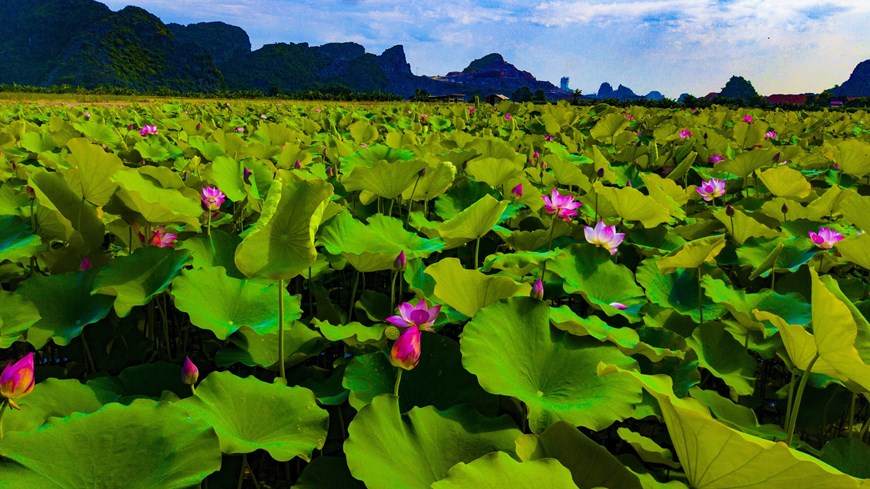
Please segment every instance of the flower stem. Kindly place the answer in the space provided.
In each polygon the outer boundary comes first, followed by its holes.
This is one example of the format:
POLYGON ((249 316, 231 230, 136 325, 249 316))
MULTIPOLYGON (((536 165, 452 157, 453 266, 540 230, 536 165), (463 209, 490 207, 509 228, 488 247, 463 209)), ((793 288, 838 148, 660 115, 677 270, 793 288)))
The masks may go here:
POLYGON ((195 385, 193 384, 190 385, 192 394, 194 397, 196 394, 195 385))
POLYGON ((279 279, 278 295, 279 316, 278 345, 278 354, 279 374, 281 378, 286 383, 284 347, 284 291, 285 287, 283 279, 279 279))
POLYGON ((412 192, 408 200, 408 206, 405 220, 405 224, 407 227, 409 220, 410 214, 412 209, 413 201, 415 192, 421 176, 418 171, 418 174, 413 187, 412 192))
POLYGON ((699 324, 703 324, 704 321, 703 316, 703 294, 701 282, 701 269, 700 265, 697 269, 698 289, 698 297, 699 305, 698 303, 699 311, 699 324))
POLYGON ((398 397, 399 395, 399 388, 402 376, 403 370, 404 369, 399 368, 398 371, 395 384, 394 386, 393 395, 398 397))
POLYGON ((790 380, 788 392, 785 420, 784 427, 787 427, 789 423, 793 406, 795 382, 796 375, 794 370, 792 370, 790 376, 790 380))
POLYGON ((480 237, 478 237, 475 242, 474 256, 474 260, 472 266, 473 270, 478 268, 479 259, 480 241, 480 237))
POLYGON ((0 440, 2 440, 4 435, 3 430, 2 423, 3 415, 9 403, 8 399, 4 398, 0 403, 0 440))
POLYGON ((788 421, 786 445, 791 446, 793 440, 794 432, 799 411, 800 404, 808 379, 814 365, 819 358, 818 352, 816 353, 807 366, 801 377, 796 394, 790 419, 788 421))
POLYGON ((355 297, 359 282, 360 272, 355 270, 355 275, 352 288, 351 293, 347 314, 347 320, 348 322, 352 321, 352 317, 355 297))
MULTIPOLYGON (((547 254, 550 251, 555 227, 556 218, 554 217, 552 221, 551 220, 551 225, 548 239, 547 254)), ((547 266, 547 258, 545 258, 541 273, 540 279, 543 281, 547 266)))
POLYGON ((853 438, 853 434, 855 413, 857 395, 853 392, 851 396, 851 401, 849 409, 848 438, 853 438))
POLYGON ((395 307, 396 303, 395 298, 395 291, 396 279, 398 275, 398 271, 391 271, 391 278, 390 301, 390 308, 395 307))

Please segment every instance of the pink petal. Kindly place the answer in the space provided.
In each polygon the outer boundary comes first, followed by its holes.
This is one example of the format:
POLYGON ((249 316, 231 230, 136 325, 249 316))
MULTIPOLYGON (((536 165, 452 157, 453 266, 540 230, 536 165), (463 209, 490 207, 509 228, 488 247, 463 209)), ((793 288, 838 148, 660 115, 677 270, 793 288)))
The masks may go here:
POLYGON ((386 321, 398 327, 406 328, 412 325, 412 324, 400 316, 395 315, 387 318, 386 317, 386 321))

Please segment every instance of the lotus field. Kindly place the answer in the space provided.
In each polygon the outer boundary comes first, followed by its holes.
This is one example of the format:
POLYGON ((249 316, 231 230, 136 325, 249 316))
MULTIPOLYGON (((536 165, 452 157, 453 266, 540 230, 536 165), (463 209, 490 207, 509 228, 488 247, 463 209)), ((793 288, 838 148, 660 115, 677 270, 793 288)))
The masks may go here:
POLYGON ((0 488, 509 488, 847 488, 863 486, 870 475, 870 234, 870 133, 868 112, 794 112, 717 108, 689 110, 518 104, 392 104, 346 106, 307 103, 162 101, 127 106, 4 104, 0 113, 0 488))

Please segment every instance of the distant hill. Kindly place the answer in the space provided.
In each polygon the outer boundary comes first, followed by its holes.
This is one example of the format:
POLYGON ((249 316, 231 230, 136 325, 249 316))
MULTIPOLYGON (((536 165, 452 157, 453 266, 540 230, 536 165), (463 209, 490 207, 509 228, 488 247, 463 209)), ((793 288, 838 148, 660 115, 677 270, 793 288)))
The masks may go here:
POLYGON ((755 97, 759 96, 757 92, 749 81, 740 76, 732 76, 718 94, 718 98, 738 99, 747 101, 755 97))
MULTIPOLYGON (((522 88, 528 88, 531 92, 542 91, 549 98, 562 98, 568 94, 548 81, 539 81, 529 72, 521 70, 506 61, 501 54, 491 53, 481 58, 474 60, 464 69, 460 72, 449 72, 446 76, 434 78, 442 83, 443 87, 461 93, 474 94, 484 96, 494 93, 499 93, 509 96, 516 91, 522 88)), ((440 91, 436 86, 435 90, 440 91)))
POLYGON ((859 63, 853 71, 848 80, 838 87, 831 89, 831 91, 835 96, 844 97, 870 97, 870 59, 859 63))
POLYGON ((209 53, 218 67, 222 67, 236 58, 243 57, 251 52, 251 44, 248 34, 242 28, 221 22, 205 22, 186 25, 171 23, 166 25, 178 41, 183 44, 193 44, 198 46, 209 53))

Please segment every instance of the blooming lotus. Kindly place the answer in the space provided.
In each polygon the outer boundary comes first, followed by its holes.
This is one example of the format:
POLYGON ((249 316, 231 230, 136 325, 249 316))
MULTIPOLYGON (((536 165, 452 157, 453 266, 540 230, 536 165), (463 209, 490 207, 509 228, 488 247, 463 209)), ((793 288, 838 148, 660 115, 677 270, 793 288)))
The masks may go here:
POLYGON ((725 160, 725 159, 722 155, 718 154, 714 154, 708 158, 708 162, 712 164, 715 164, 725 160))
POLYGON ((715 179, 717 178, 711 178, 710 180, 702 182, 702 185, 695 190, 702 196, 705 201, 712 201, 714 198, 723 196, 726 194, 725 185, 725 180, 715 179))
POLYGON ((193 385, 197 382, 199 374, 198 368, 195 365, 188 357, 186 357, 182 368, 181 379, 184 384, 189 385, 193 385))
POLYGON ((777 133, 774 131, 772 130, 765 133, 765 139, 774 139, 777 137, 777 133))
POLYGON ((690 130, 686 129, 684 129, 679 132, 680 139, 685 140, 691 138, 692 134, 690 130))
POLYGON ((623 242, 625 234, 616 232, 616 226, 606 226, 603 221, 599 221, 594 228, 587 226, 583 227, 586 240, 591 244, 602 247, 608 250, 611 255, 616 254, 618 246, 623 242))
POLYGON ((144 125, 143 127, 139 129, 139 132, 141 136, 146 137, 150 135, 157 135, 158 133, 156 126, 152 125, 144 125))
POLYGON ((475 111, 475 107, 468 107, 468 109, 469 115, 473 115, 475 111))
POLYGON ((545 211, 549 214, 556 214, 567 222, 570 222, 570 218, 577 215, 576 209, 582 206, 582 203, 574 201, 574 197, 569 195, 562 195, 554 187, 549 198, 547 195, 542 196, 545 204, 545 211))
POLYGON ((420 353, 420 337, 421 331, 432 331, 432 327, 440 311, 440 305, 429 308, 426 299, 422 299, 414 306, 407 302, 403 303, 398 307, 399 315, 389 316, 386 321, 400 328, 404 328, 400 335, 391 348, 390 360, 393 365, 408 370, 412 369, 418 364, 420 353))
POLYGON ((206 209, 214 212, 218 210, 224 202, 226 197, 217 187, 206 186, 201 189, 201 200, 206 209))
POLYGON ((808 234, 814 244, 823 249, 830 249, 838 242, 844 239, 844 236, 838 232, 829 228, 822 227, 817 232, 809 231, 808 234))
POLYGON ((505 117, 506 120, 511 120, 512 118, 511 114, 510 113, 506 113, 504 117, 505 117))
POLYGON ((165 226, 160 226, 153 232, 149 242, 152 245, 163 248, 164 247, 172 247, 177 240, 177 235, 172 233, 166 232, 165 226))
POLYGON ((552 141, 554 140, 554 136, 547 134, 549 135, 545 135, 544 139, 546 140, 544 141, 552 141))
POLYGON ((523 194, 523 187, 522 183, 519 183, 519 184, 512 188, 511 193, 517 198, 521 198, 523 194))
POLYGON ((751 115, 747 115, 743 117, 743 121, 750 124, 752 123, 754 119, 753 118, 751 115))
POLYGON ((15 363, 8 363, 0 374, 0 395, 6 399, 10 406, 16 409, 20 409, 14 400, 19 399, 29 394, 32 390, 35 384, 34 365, 34 354, 31 352, 26 355, 15 363))

